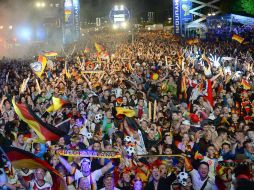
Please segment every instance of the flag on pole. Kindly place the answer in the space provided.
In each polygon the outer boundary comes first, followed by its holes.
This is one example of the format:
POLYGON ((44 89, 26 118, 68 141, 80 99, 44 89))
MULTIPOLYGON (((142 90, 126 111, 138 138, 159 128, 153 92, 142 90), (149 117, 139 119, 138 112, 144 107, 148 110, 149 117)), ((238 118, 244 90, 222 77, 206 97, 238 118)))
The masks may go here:
POLYGON ((53 57, 58 56, 58 53, 53 51, 45 51, 44 54, 44 56, 49 57, 53 57))
POLYGON ((41 140, 50 141, 56 141, 60 138, 66 135, 64 132, 57 128, 53 126, 42 121, 29 107, 24 104, 15 102, 14 98, 13 97, 12 103, 14 107, 14 109, 16 113, 19 117, 22 120, 26 123, 27 123, 30 128, 32 128, 41 140))
POLYGON ((52 100, 53 104, 49 107, 48 107, 46 111, 49 112, 51 112, 56 111, 60 109, 64 106, 68 104, 69 104, 69 102, 59 98, 53 97, 52 96, 52 100))
POLYGON ((3 147, 4 152, 8 158, 12 165, 15 169, 21 169, 25 168, 30 169, 34 169, 41 168, 46 170, 49 171, 52 177, 53 184, 52 189, 57 190, 67 190, 67 186, 65 181, 61 175, 61 174, 45 161, 44 161, 37 157, 33 154, 24 150, 14 147, 3 147))
POLYGON ((244 40, 244 38, 236 34, 235 34, 232 36, 232 40, 234 40, 240 43, 242 43, 244 40))
POLYGON ((125 115, 127 117, 134 117, 136 114, 134 110, 128 109, 121 107, 117 107, 115 108, 117 113, 115 114, 118 115, 125 115))
POLYGON ((38 77, 41 78, 41 76, 43 73, 45 69, 47 62, 47 61, 46 57, 42 56, 38 56, 38 58, 37 62, 31 63, 30 66, 31 68, 38 77))
POLYGON ((69 71, 68 64, 66 60, 65 63, 65 74, 68 79, 72 78, 71 77, 71 73, 69 71))
POLYGON ((247 90, 251 89, 251 87, 247 80, 242 79, 241 83, 245 91, 246 90, 247 90))
POLYGON ((97 43, 95 43, 95 47, 97 52, 100 53, 104 51, 105 50, 103 46, 97 43))

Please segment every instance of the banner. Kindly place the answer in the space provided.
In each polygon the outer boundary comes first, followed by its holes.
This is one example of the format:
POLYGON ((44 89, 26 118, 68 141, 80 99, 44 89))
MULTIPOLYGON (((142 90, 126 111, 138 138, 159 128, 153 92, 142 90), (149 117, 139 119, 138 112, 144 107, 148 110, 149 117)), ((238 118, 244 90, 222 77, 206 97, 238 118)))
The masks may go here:
POLYGON ((181 0, 173 0, 173 17, 174 29, 174 33, 177 35, 181 35, 181 22, 180 17, 181 9, 180 11, 181 7, 181 0))
POLYGON ((174 32, 176 35, 180 35, 182 34, 185 27, 186 23, 192 22, 193 20, 193 16, 190 12, 190 11, 192 8, 192 1, 190 0, 174 0, 173 3, 173 16, 174 28, 174 32))
POLYGON ((59 155, 64 156, 79 157, 83 157, 100 158, 121 158, 121 156, 118 152, 110 151, 102 151, 98 152, 91 150, 58 150, 59 155))
POLYGON ((73 0, 73 4, 74 18, 74 41, 78 41, 80 37, 80 1, 78 0, 73 0))
POLYGON ((185 24, 191 22, 193 20, 193 16, 190 12, 190 11, 192 8, 192 4, 191 0, 181 0, 181 16, 180 14, 181 21, 181 25, 184 29, 185 24))
POLYGON ((79 0, 65 0, 64 7, 64 39, 63 37, 64 44, 70 44, 79 40, 80 36, 80 4, 79 0))

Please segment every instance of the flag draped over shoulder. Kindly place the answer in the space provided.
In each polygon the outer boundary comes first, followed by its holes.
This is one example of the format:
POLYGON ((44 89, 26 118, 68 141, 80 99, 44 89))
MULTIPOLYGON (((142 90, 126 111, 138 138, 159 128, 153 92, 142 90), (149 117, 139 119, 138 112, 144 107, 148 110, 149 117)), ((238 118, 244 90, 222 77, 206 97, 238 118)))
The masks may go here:
POLYGON ((49 107, 48 107, 46 111, 49 112, 51 112, 56 111, 60 109, 64 106, 68 104, 69 104, 69 102, 65 100, 59 98, 53 97, 52 96, 52 100, 53 104, 49 107))
POLYGON ((97 52, 100 53, 104 51, 105 50, 103 46, 97 43, 95 43, 95 47, 97 52))
POLYGON ((42 56, 38 56, 38 58, 37 62, 34 62, 30 64, 30 66, 31 68, 38 77, 41 78, 41 76, 43 73, 45 69, 47 62, 47 61, 46 57, 42 56))
POLYGON ((16 103, 13 97, 12 103, 14 107, 14 109, 16 113, 19 117, 22 120, 27 123, 30 128, 32 128, 41 140, 50 141, 55 141, 59 140, 59 138, 65 136, 63 135, 67 135, 64 132, 53 126, 42 121, 29 107, 24 104, 16 103))
POLYGON ((42 168, 47 170, 51 173, 53 184, 52 190, 67 190, 67 186, 65 181, 61 175, 62 174, 59 174, 57 170, 56 170, 50 165, 46 162, 37 157, 33 154, 31 153, 15 147, 3 147, 3 149, 14 168, 19 169, 25 168, 29 169, 33 169, 42 168))
POLYGON ((232 40, 234 40, 240 43, 242 43, 244 40, 244 38, 238 35, 235 34, 232 36, 232 40))

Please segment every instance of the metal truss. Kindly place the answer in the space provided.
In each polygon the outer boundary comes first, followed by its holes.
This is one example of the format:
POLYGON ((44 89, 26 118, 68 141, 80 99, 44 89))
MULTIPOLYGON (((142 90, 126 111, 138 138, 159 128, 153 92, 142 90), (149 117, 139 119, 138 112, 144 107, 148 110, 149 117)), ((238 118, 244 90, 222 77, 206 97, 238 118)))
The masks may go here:
POLYGON ((205 20, 206 20, 207 16, 207 15, 201 13, 198 11, 204 8, 211 8, 213 9, 215 14, 217 15, 217 14, 221 13, 221 12, 219 7, 214 5, 214 4, 219 2, 222 0, 213 0, 207 3, 203 2, 201 1, 203 0, 191 0, 192 3, 195 3, 199 5, 200 6, 198 6, 194 8, 189 11, 191 14, 199 16, 199 18, 189 23, 190 25, 192 24, 196 24, 201 22, 205 20))

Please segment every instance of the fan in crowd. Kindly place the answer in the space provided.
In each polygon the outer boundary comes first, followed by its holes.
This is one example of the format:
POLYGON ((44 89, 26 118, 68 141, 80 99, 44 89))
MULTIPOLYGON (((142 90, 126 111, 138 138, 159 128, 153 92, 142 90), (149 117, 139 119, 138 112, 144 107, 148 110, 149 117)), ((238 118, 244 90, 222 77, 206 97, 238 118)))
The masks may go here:
POLYGON ((1 150, 0 173, 0 189, 62 189, 55 185, 57 181, 53 174, 64 179, 68 189, 100 190, 142 190, 242 190, 254 189, 252 164, 254 160, 254 99, 253 44, 241 44, 231 40, 218 43, 198 40, 191 42, 164 32, 147 32, 141 31, 136 34, 134 43, 128 43, 128 36, 121 32, 114 35, 107 32, 91 34, 82 51, 77 48, 67 55, 47 58, 40 56, 35 60, 15 60, 4 58, 0 61, 0 142, 1 150), (83 156, 76 155, 83 151, 88 151, 96 154, 83 156), (15 148, 18 153, 14 157, 6 148, 15 148), (96 153, 109 153, 113 156, 100 156, 96 153), (23 166, 19 161, 23 158, 23 166), (68 154, 62 154, 65 149, 68 154), (33 160, 34 166, 29 160, 33 160))

